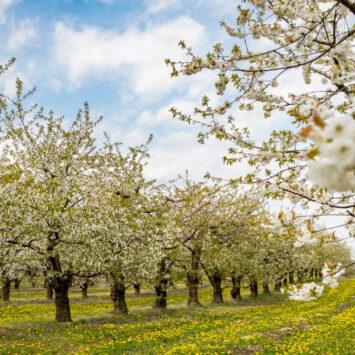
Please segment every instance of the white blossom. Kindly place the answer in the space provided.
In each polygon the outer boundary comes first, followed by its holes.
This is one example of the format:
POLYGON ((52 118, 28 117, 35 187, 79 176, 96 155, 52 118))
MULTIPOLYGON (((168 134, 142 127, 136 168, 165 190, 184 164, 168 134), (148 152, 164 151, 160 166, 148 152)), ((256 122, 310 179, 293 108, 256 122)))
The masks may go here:
MULTIPOLYGON (((324 128, 317 127, 311 130, 315 131, 309 135, 317 144, 319 155, 316 160, 309 164, 308 177, 322 187, 327 187, 336 191, 345 191, 355 189, 355 120, 346 115, 334 116, 329 120, 324 128)), ((320 119, 324 119, 329 115, 328 110, 320 111, 320 119)))
POLYGON ((310 282, 312 283, 306 283, 302 285, 291 285, 287 287, 289 288, 283 288, 282 287, 281 292, 288 295, 290 300, 299 301, 309 301, 316 300, 322 293, 324 289, 324 286, 320 286, 314 282, 310 282))
POLYGON ((322 283, 329 286, 330 288, 334 288, 338 287, 338 280, 337 280, 340 276, 344 274, 345 270, 346 269, 342 268, 342 264, 340 263, 334 268, 329 268, 328 264, 324 262, 324 268, 323 266, 322 272, 323 276, 322 283))

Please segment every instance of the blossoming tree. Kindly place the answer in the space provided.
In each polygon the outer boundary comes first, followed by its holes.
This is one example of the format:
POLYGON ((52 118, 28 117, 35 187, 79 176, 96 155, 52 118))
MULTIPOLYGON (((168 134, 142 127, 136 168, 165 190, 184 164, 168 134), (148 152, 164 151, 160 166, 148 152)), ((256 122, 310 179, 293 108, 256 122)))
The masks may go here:
MULTIPOLYGON (((14 100, 2 95, 1 120, 2 130, 1 141, 2 145, 1 158, 2 166, 12 174, 2 174, 2 191, 13 191, 8 196, 8 214, 1 216, 2 232, 0 241, 10 248, 13 255, 19 248, 23 254, 31 254, 42 265, 46 266, 46 274, 55 292, 56 321, 71 321, 68 292, 73 277, 90 277, 104 261, 95 257, 94 249, 98 247, 98 238, 94 232, 96 219, 92 216, 98 211, 97 204, 98 196, 105 196, 109 193, 117 197, 122 192, 123 182, 117 187, 117 181, 111 181, 116 171, 124 171, 129 159, 118 152, 118 146, 107 142, 100 148, 96 145, 93 133, 100 120, 94 121, 90 118, 89 108, 86 103, 67 129, 61 117, 56 117, 52 112, 45 114, 43 109, 39 109, 35 106, 26 109, 23 104, 28 94, 24 93, 21 80, 17 80, 17 94, 14 100), (116 184, 108 187, 103 184, 116 184)), ((130 162, 136 163, 133 170, 140 174, 139 162, 131 157, 130 162)), ((107 218, 100 221, 100 229, 107 222, 107 218)), ((130 181, 130 176, 121 177, 130 181)), ((106 205, 100 205, 104 212, 106 205)))
POLYGON ((141 267, 146 264, 143 260, 154 255, 148 236, 152 234, 155 226, 147 212, 147 198, 152 182, 145 181, 143 174, 144 161, 148 156, 146 145, 130 149, 126 155, 121 152, 118 144, 111 144, 108 140, 100 155, 102 169, 98 171, 100 177, 96 183, 98 193, 94 197, 92 203, 94 207, 93 212, 90 217, 90 225, 88 231, 94 241, 90 258, 99 261, 95 263, 91 260, 90 271, 104 275, 109 279, 111 287, 111 297, 114 303, 114 313, 127 313, 128 309, 125 300, 125 291, 129 286, 142 280, 145 270, 141 267))
POLYGON ((221 44, 216 44, 205 58, 197 56, 182 40, 179 45, 186 50, 191 59, 186 62, 166 61, 173 68, 172 75, 192 75, 203 70, 213 70, 218 72, 218 79, 215 83, 218 95, 225 96, 225 102, 217 107, 210 105, 208 96, 203 97, 201 106, 195 109, 194 115, 185 114, 173 108, 173 115, 188 123, 200 125, 202 129, 198 138, 202 142, 211 136, 228 141, 232 144, 224 161, 233 165, 239 158, 247 158, 254 171, 243 178, 245 182, 272 183, 267 192, 274 197, 289 197, 292 201, 313 202, 319 204, 321 213, 327 213, 332 209, 344 211, 346 215, 353 217, 354 204, 352 191, 355 187, 354 166, 355 158, 354 154, 355 125, 353 117, 354 75, 354 56, 352 44, 355 29, 351 25, 355 10, 352 2, 328 0, 320 1, 243 0, 244 6, 238 5, 237 25, 233 27, 222 21, 221 25, 235 42, 231 50, 225 50, 221 44), (279 112, 291 118, 289 129, 276 130, 259 145, 253 141, 248 130, 238 126, 238 111, 251 110, 261 108, 266 118, 279 112), (303 71, 304 81, 295 92, 278 90, 278 85, 286 86, 290 75, 297 75, 298 71, 303 71), (267 45, 267 50, 259 51, 260 42, 267 45), (309 183, 308 177, 318 186, 309 183))
MULTIPOLYGON (((355 66, 353 46, 355 5, 350 1, 274 0, 244 0, 237 6, 238 12, 235 27, 222 20, 221 25, 235 45, 217 43, 205 57, 198 56, 181 40, 180 45, 187 53, 189 60, 185 62, 177 62, 167 59, 166 63, 172 67, 172 76, 191 75, 208 70, 217 71, 216 94, 225 98, 223 103, 212 105, 209 97, 204 96, 200 107, 196 107, 193 114, 184 113, 175 108, 171 109, 172 115, 189 124, 194 124, 202 127, 197 139, 202 143, 211 137, 229 142, 230 146, 224 160, 229 165, 246 159, 252 168, 251 172, 231 181, 235 183, 253 183, 265 186, 265 196, 276 199, 285 199, 305 210, 298 218, 307 218, 304 225, 321 216, 340 216, 345 219, 341 226, 349 228, 349 238, 353 235, 355 175, 355 161, 354 78, 355 66), (256 111, 260 116, 289 117, 287 128, 276 129, 261 142, 254 141, 248 128, 238 124, 238 117, 244 111, 256 111), (289 77, 298 78, 302 72, 304 81, 297 80, 297 87, 289 87, 289 77)), ((307 229, 302 229, 299 236, 302 244, 307 242, 307 229)))

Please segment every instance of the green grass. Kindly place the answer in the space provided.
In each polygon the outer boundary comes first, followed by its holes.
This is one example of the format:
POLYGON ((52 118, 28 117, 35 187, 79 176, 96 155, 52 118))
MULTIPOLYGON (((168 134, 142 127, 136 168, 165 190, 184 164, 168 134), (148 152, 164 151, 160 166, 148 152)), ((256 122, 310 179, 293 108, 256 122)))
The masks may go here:
MULTIPOLYGON (((211 305, 211 289, 203 289, 199 294, 204 307, 200 309, 186 307, 186 290, 178 289, 169 298, 168 312, 158 312, 151 309, 154 299, 146 289, 140 297, 133 296, 132 292, 128 293, 127 300, 130 314, 126 316, 114 316, 110 313, 113 304, 108 300, 108 290, 98 289, 91 289, 88 301, 81 302, 78 293, 71 293, 73 324, 60 324, 53 321, 55 308, 53 304, 44 303, 44 292, 37 293, 22 291, 18 292, 22 297, 14 297, 10 304, 0 303, 0 354, 63 354, 67 353, 86 354, 264 354, 353 354, 354 342, 354 297, 355 280, 344 280, 337 289, 327 291, 319 300, 311 302, 290 302, 279 294, 261 295, 259 300, 246 299, 238 304, 227 302, 222 305, 211 305)), ((225 288, 225 299, 229 298, 229 289, 225 288)))

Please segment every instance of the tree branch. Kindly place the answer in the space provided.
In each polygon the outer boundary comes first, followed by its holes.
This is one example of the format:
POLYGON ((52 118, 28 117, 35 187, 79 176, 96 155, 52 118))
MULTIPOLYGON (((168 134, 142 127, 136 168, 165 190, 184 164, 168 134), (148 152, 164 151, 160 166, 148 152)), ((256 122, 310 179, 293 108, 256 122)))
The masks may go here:
POLYGON ((339 0, 339 1, 342 5, 346 7, 355 15, 355 3, 350 0, 339 0))
MULTIPOLYGON (((281 190, 294 194, 309 201, 334 208, 344 209, 353 208, 355 207, 355 204, 345 205, 339 205, 331 204, 327 202, 324 202, 318 201, 300 193, 286 188, 281 187, 281 190)), ((352 215, 348 210, 347 212, 351 215, 352 215)))

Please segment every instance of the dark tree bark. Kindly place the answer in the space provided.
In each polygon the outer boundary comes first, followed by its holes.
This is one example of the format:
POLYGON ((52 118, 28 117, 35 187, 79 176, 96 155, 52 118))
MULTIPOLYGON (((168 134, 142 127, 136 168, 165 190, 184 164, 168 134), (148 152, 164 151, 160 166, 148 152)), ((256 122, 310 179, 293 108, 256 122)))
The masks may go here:
POLYGON ((81 293, 82 295, 82 299, 87 299, 88 297, 88 292, 87 294, 89 283, 88 281, 83 282, 85 283, 80 284, 81 293))
POLYGON ((156 297, 153 305, 153 309, 159 309, 163 310, 167 308, 167 295, 168 283, 169 281, 166 276, 167 271, 168 271, 165 258, 158 264, 159 270, 159 276, 154 288, 155 288, 156 297))
POLYGON ((340 0, 339 2, 343 5, 346 6, 355 16, 355 3, 353 1, 349 0, 340 0))
POLYGON ((270 294, 270 290, 269 288, 268 281, 264 281, 263 284, 263 293, 266 294, 270 294))
POLYGON ((155 290, 156 296, 155 301, 153 305, 153 309, 166 309, 167 307, 167 280, 162 280, 159 284, 155 285, 155 290))
POLYGON ((189 306, 195 306, 200 307, 201 305, 198 298, 198 287, 199 283, 198 272, 199 263, 198 256, 198 252, 194 249, 191 254, 191 270, 188 272, 187 277, 187 283, 189 290, 189 296, 187 304, 189 306))
POLYGON ((140 295, 141 291, 141 289, 140 291, 141 284, 135 284, 133 285, 134 287, 135 293, 136 295, 140 295))
POLYGON ((280 291, 281 289, 282 284, 280 280, 276 280, 274 286, 274 291, 280 291))
POLYGON ((14 289, 19 290, 20 286, 20 284, 21 280, 17 279, 15 279, 14 282, 14 289))
POLYGON ((288 281, 287 277, 285 277, 282 282, 282 286, 287 287, 288 283, 288 281))
POLYGON ((251 281, 249 287, 250 285, 250 296, 253 297, 258 297, 258 284, 256 280, 252 280, 254 281, 251 281))
POLYGON ((294 285, 294 273, 293 272, 289 272, 288 276, 289 278, 289 284, 294 285))
POLYGON ((201 303, 199 302, 198 295, 198 279, 196 283, 196 278, 190 275, 190 274, 186 277, 188 278, 189 296, 187 304, 189 306, 201 306, 201 303))
POLYGON ((36 287, 36 284, 33 280, 31 283, 31 287, 34 288, 36 287))
POLYGON ((236 276, 238 277, 232 276, 232 286, 231 295, 232 299, 237 300, 242 300, 241 293, 241 282, 243 277, 241 276, 236 276))
MULTIPOLYGON (((52 286, 54 290, 55 295, 56 317, 55 319, 59 322, 70 322, 72 321, 70 309, 69 296, 69 286, 72 279, 72 274, 68 273, 63 274, 62 271, 60 259, 58 253, 57 255, 49 257, 49 263, 53 271, 55 271, 58 276, 54 276, 52 279, 52 286)), ((51 250, 50 246, 48 250, 51 250)))
POLYGON ((7 279, 5 279, 4 281, 3 279, 2 294, 2 298, 4 302, 6 302, 10 301, 10 295, 11 281, 7 279))
POLYGON ((313 279, 315 275, 316 271, 317 270, 312 269, 314 268, 311 268, 310 271, 309 275, 310 279, 313 279), (315 271, 315 274, 314 272, 315 271))
POLYGON ((297 279, 298 283, 302 283, 303 281, 304 274, 302 270, 298 270, 297 275, 297 279))
POLYGON ((62 322, 72 322, 71 316, 69 298, 69 293, 68 295, 69 287, 69 282, 68 278, 62 277, 55 277, 54 280, 53 286, 55 293, 56 318, 57 321, 62 322))
POLYGON ((46 272, 45 275, 44 287, 46 290, 46 299, 48 300, 52 300, 53 298, 53 286, 51 281, 50 278, 46 277, 46 272))
POLYGON ((46 286, 46 299, 49 300, 53 300, 53 288, 51 283, 49 281, 46 286))
POLYGON ((212 270, 211 272, 207 270, 205 266, 201 262, 201 265, 204 270, 206 275, 207 275, 208 279, 211 284, 213 288, 213 298, 211 303, 214 304, 219 304, 224 302, 223 300, 222 279, 222 278, 218 270, 212 270))
POLYGON ((114 308, 113 313, 117 314, 127 314, 128 310, 127 305, 125 299, 125 293, 126 289, 124 283, 121 281, 115 281, 112 287, 111 288, 111 299, 113 300, 114 304, 114 308))
POLYGON ((213 298, 212 303, 217 304, 223 303, 223 297, 222 284, 222 280, 220 276, 215 274, 211 278, 211 280, 210 280, 213 287, 213 298))

